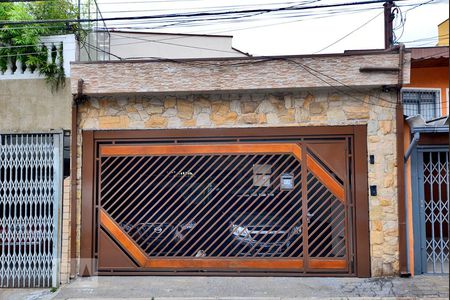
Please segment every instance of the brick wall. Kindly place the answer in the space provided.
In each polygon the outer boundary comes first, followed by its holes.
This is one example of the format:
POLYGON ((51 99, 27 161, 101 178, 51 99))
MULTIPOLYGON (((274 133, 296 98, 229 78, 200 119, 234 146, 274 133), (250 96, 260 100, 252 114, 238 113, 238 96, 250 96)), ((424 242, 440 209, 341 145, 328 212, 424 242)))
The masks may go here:
MULTIPOLYGON (((354 125, 366 124, 368 129, 368 153, 376 155, 375 165, 368 165, 368 175, 369 185, 378 185, 378 196, 369 196, 370 217, 371 263, 373 276, 392 275, 398 272, 398 222, 397 205, 395 111, 396 92, 385 93, 379 88, 353 90, 344 94, 338 93, 333 89, 312 89, 294 92, 264 93, 228 93, 151 96, 134 95, 124 96, 104 96, 92 97, 79 107, 78 126, 79 126, 77 187, 78 207, 81 208, 81 130, 181 128, 257 127, 284 126, 354 125)), ((79 240, 80 210, 78 213, 77 253, 79 253, 79 240)))

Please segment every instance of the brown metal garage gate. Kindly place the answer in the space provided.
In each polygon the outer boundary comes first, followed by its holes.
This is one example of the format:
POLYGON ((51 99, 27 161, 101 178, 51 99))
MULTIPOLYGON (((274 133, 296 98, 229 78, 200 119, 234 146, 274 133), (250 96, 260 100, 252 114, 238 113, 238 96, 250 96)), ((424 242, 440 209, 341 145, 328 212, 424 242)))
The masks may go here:
POLYGON ((182 273, 197 274, 207 272, 213 274, 239 273, 243 274, 342 275, 369 276, 367 184, 367 171, 365 127, 340 127, 192 130, 110 131, 88 131, 83 134, 82 256, 94 259, 83 264, 81 273, 86 275, 96 271, 100 274, 130 274, 143 273, 178 274, 182 273))

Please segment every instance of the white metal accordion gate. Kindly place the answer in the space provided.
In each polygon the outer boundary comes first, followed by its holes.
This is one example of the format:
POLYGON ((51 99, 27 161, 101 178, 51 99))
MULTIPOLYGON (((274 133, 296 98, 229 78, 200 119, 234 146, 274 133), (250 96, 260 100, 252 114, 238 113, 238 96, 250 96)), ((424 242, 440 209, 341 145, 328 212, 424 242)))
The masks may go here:
POLYGON ((58 285, 59 270, 60 226, 62 183, 62 133, 44 133, 42 134, 0 134, 0 287, 49 287, 58 285))

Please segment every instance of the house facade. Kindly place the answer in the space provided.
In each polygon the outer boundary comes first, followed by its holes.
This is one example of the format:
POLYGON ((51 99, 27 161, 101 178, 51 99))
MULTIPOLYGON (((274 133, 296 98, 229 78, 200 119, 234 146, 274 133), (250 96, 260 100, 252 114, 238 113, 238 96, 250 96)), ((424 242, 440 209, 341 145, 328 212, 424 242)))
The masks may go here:
POLYGON ((449 101, 448 97, 449 85, 449 46, 437 46, 439 47, 417 48, 411 48, 411 79, 410 84, 403 86, 401 93, 404 107, 405 123, 405 158, 406 178, 405 191, 407 200, 408 228, 409 268, 412 274, 435 273, 449 273, 448 249, 449 245, 448 230, 449 181, 448 177, 449 143, 449 130, 448 117, 449 101))
POLYGON ((71 214, 76 213, 76 221, 71 230, 77 237, 72 272, 85 276, 97 274, 166 274, 276 274, 368 277, 398 274, 404 268, 403 237, 399 210, 404 206, 398 191, 399 141, 396 119, 399 111, 397 86, 409 82, 409 54, 395 50, 352 54, 259 58, 243 58, 81 63, 72 63, 72 93, 77 104, 72 127, 77 143, 72 175, 76 177, 76 190, 71 205, 71 214))
POLYGON ((63 228, 70 228, 69 210, 70 196, 65 190, 70 190, 70 139, 72 99, 70 88, 70 62, 76 59, 76 46, 74 34, 41 37, 40 42, 48 52, 47 57, 48 62, 54 62, 58 67, 64 67, 65 83, 58 89, 53 91, 45 76, 39 73, 39 68, 32 70, 18 60, 9 60, 5 70, 0 70, 0 174, 0 260, 0 287, 33 287, 58 286, 60 282, 69 282, 69 241, 62 242, 61 237, 63 228))
MULTIPOLYGON (((47 53, 47 60, 64 69, 65 79, 58 89, 53 89, 48 79, 39 71, 39 67, 33 69, 15 59, 9 59, 5 69, 0 70, 0 179, 0 287, 55 287, 62 283, 68 283, 70 277, 76 275, 71 271, 71 261, 76 261, 75 250, 76 231, 71 231, 71 225, 76 223, 76 212, 72 213, 70 204, 71 190, 76 190, 75 182, 69 177, 71 144, 75 144, 71 137, 73 99, 70 88, 71 76, 70 63, 76 60, 109 59, 104 49, 122 53, 125 49, 115 43, 111 49, 99 35, 94 35, 94 41, 88 38, 79 45, 74 35, 41 36, 40 44, 47 53), (87 55, 85 48, 94 48, 99 52, 87 55)), ((231 36, 210 36, 160 35, 154 34, 145 38, 181 38, 176 47, 189 49, 189 55, 201 57, 214 56, 245 55, 231 48, 231 36), (216 42, 216 51, 206 51, 200 47, 211 47, 216 42), (186 39, 192 42, 184 45, 186 39)), ((142 47, 143 43, 149 46, 149 42, 140 41, 136 48, 145 50, 138 55, 155 55, 147 51, 153 47, 142 47)), ((164 47, 157 50, 169 53, 169 49, 164 47)), ((138 53, 130 51, 129 56, 138 53)))

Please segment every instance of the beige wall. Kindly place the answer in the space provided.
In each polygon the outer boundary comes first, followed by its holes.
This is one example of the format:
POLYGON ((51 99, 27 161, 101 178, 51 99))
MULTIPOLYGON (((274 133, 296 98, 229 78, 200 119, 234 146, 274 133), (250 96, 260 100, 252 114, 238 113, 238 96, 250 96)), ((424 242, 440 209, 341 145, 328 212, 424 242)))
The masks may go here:
POLYGON ((72 96, 70 92, 70 86, 69 79, 67 79, 65 88, 53 93, 44 79, 20 79, 16 80, 0 80, 0 132, 34 132, 47 131, 53 129, 64 129, 69 130, 71 126, 71 110, 72 96))
MULTIPOLYGON (((336 93, 334 89, 314 89, 297 92, 253 93, 190 94, 183 96, 168 95, 164 96, 117 96, 93 97, 85 103, 79 106, 79 132, 77 185, 78 205, 77 219, 79 236, 80 225, 81 189, 81 134, 82 130, 182 128, 259 127, 284 126, 350 125, 366 124, 368 137, 367 143, 369 154, 373 154, 377 157, 374 165, 368 165, 368 177, 369 185, 378 185, 378 196, 369 196, 370 216, 370 237, 371 267, 373 276, 393 275, 399 272, 398 230, 396 166, 395 110, 391 102, 396 102, 396 92, 384 93, 380 89, 359 89, 344 95, 336 93), (384 102, 377 98, 384 98, 384 102)), ((77 242, 78 255, 80 245, 78 237, 77 242)))

